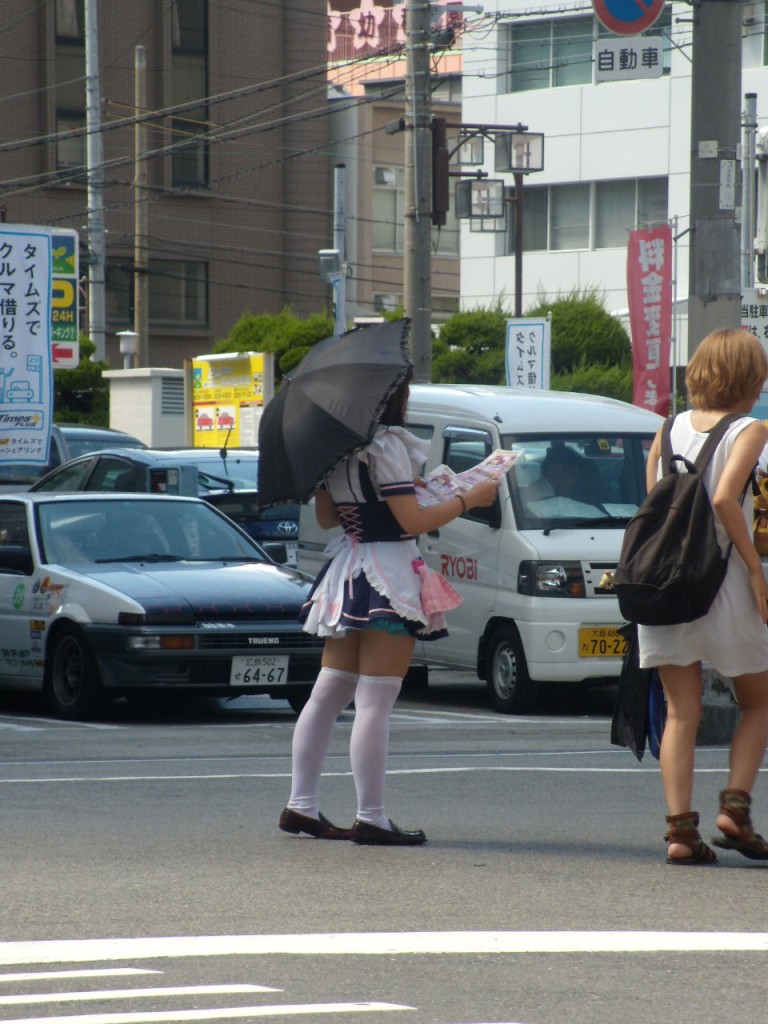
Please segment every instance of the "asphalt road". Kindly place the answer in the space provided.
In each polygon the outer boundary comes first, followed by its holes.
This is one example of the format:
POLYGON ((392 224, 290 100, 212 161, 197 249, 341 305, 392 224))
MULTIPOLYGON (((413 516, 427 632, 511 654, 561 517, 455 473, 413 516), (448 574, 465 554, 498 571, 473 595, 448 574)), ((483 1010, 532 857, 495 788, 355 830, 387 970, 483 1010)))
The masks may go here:
MULTIPOLYGON (((289 789, 290 739, 295 717, 283 703, 254 698, 182 709, 140 711, 123 704, 100 723, 68 724, 46 719, 34 702, 0 700, 0 1024, 9 1021, 85 1024, 264 1019, 361 1023, 374 1020, 445 1024, 644 1024, 765 1020, 768 991, 768 867, 726 852, 715 868, 677 868, 664 864, 664 815, 657 764, 647 756, 643 762, 609 744, 610 692, 547 693, 546 706, 528 718, 501 717, 488 709, 482 687, 450 674, 437 674, 428 693, 400 700, 393 718, 387 810, 402 827, 425 827, 430 842, 416 849, 369 848, 284 835, 276 826, 289 789)), ((355 808, 346 750, 353 712, 342 716, 323 782, 323 810, 334 822, 350 821, 355 808)), ((723 748, 698 750, 696 792, 705 836, 711 830, 727 757, 723 748)), ((768 828, 768 779, 762 774, 756 792, 756 825, 768 828)))

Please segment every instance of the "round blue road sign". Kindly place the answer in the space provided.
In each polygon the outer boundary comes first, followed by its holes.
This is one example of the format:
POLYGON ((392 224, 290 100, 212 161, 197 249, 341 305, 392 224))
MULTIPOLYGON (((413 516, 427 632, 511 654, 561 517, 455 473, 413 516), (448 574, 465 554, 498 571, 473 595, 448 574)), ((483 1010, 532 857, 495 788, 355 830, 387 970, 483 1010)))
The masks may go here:
POLYGON ((661 13, 664 7, 665 0, 593 0, 593 6, 595 14, 599 21, 613 33, 621 35, 635 35, 647 29, 654 23, 661 13))

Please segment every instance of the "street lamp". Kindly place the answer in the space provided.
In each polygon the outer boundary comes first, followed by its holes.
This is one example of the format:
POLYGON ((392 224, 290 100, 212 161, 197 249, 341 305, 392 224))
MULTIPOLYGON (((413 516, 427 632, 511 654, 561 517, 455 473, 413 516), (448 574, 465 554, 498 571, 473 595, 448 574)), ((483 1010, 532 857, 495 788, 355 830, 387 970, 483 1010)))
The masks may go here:
POLYGON ((334 288, 334 332, 338 335, 346 332, 346 285, 347 265, 341 259, 339 249, 323 249, 318 251, 318 255, 320 275, 334 288))
POLYGON ((134 358, 138 351, 140 335, 136 332, 128 330, 117 332, 119 343, 120 352, 123 357, 123 368, 128 369, 133 368, 134 358))

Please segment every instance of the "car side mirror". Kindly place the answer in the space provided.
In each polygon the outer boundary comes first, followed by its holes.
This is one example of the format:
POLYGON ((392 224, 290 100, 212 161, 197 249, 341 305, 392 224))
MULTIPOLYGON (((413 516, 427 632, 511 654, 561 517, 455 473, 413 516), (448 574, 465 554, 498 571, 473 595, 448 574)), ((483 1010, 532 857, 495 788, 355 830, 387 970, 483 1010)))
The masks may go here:
POLYGON ((30 548, 24 545, 0 545, 0 572, 21 573, 19 574, 30 575, 33 570, 33 563, 30 548))
POLYGON ((285 543, 281 542, 274 542, 268 541, 261 543, 261 546, 274 562, 285 565, 288 561, 288 553, 285 543))

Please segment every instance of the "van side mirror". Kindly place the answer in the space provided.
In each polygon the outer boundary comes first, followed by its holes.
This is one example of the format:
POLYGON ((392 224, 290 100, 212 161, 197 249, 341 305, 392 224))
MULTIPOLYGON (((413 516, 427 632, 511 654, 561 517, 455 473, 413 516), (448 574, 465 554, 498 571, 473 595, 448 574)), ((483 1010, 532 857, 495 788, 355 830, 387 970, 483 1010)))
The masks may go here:
POLYGON ((33 571, 33 562, 30 549, 25 545, 0 545, 0 572, 19 573, 19 574, 30 575, 33 571))

